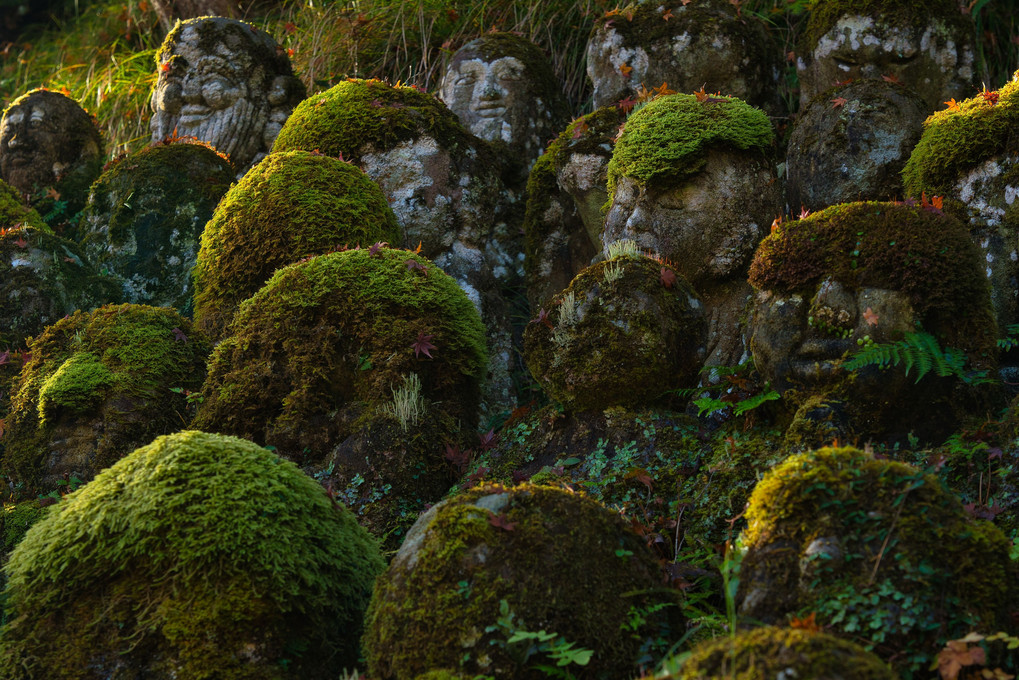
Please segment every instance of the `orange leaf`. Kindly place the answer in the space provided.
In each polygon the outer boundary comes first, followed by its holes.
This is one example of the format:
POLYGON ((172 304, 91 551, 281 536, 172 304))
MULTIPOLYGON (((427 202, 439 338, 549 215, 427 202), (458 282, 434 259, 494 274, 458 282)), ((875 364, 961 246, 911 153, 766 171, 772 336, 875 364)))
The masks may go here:
POLYGON ((847 103, 847 99, 842 97, 837 97, 830 100, 833 104, 832 108, 835 109, 843 106, 847 103))
POLYGON ((879 321, 879 315, 873 311, 871 307, 867 307, 862 315, 864 319, 869 326, 877 326, 879 321))
POLYGON ((667 21, 672 18, 673 18, 673 15, 671 9, 669 9, 664 12, 662 16, 663 20, 667 21))
POLYGON ((55 188, 51 187, 46 190, 46 197, 51 198, 55 200, 59 200, 61 195, 60 192, 56 191, 55 188))
POLYGON ((667 82, 663 82, 659 87, 653 88, 652 92, 654 92, 656 96, 660 95, 662 96, 671 94, 675 94, 675 91, 668 88, 667 82))
POLYGON ((419 240, 419 243, 413 252, 415 254, 420 254, 422 250, 422 242, 423 241, 419 240))
POLYGON ((886 82, 894 84, 901 84, 901 81, 894 75, 882 75, 882 79, 886 82))
POLYGON ((807 616, 800 618, 794 617, 790 623, 790 628, 805 630, 812 632, 822 632, 822 626, 816 622, 816 612, 812 612, 807 616))
POLYGON ((707 101, 708 95, 705 90, 705 85, 702 85, 701 89, 693 93, 696 97, 698 102, 703 102, 707 101))
POLYGON ((138 6, 139 10, 143 12, 147 12, 149 7, 148 3, 144 0, 141 0, 138 4, 138 6))
POLYGON ((632 67, 622 62, 619 67, 619 71, 624 77, 628 77, 632 71, 632 67))
POLYGON ((782 222, 783 222, 783 218, 781 215, 774 219, 771 225, 771 233, 775 233, 779 229, 782 222))
POLYGON ((167 72, 170 70, 170 66, 168 62, 161 64, 160 69, 163 72, 167 72))
POLYGON ((999 93, 996 91, 989 91, 985 88, 980 94, 986 102, 990 103, 992 107, 997 104, 999 100, 999 93))
POLYGON ((948 106, 947 110, 952 111, 960 111, 959 103, 953 98, 949 100, 944 102, 948 106))

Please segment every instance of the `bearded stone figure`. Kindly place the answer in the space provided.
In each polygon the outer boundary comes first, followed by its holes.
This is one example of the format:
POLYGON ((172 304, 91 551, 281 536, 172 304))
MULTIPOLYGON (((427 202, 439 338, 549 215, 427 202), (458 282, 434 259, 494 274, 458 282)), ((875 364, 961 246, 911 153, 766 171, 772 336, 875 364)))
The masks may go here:
POLYGON ((293 74, 289 58, 270 35, 244 22, 220 17, 203 17, 179 23, 167 36, 157 55, 158 80, 150 102, 153 112, 151 126, 153 143, 172 137, 193 137, 210 144, 230 158, 241 174, 267 153, 294 106, 305 97, 305 87, 293 74))

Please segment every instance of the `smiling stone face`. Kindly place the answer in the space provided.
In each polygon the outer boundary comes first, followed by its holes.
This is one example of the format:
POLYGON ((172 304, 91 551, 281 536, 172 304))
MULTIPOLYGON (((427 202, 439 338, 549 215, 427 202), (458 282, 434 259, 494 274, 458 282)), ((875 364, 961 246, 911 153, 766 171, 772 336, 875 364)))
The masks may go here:
POLYGON ((158 80, 151 99, 153 114, 151 127, 154 143, 170 137, 193 137, 213 145, 219 151, 228 155, 233 163, 243 170, 268 151, 294 105, 304 97, 304 87, 293 75, 288 58, 269 35, 242 22, 221 18, 208 17, 184 22, 168 35, 157 56, 158 80))

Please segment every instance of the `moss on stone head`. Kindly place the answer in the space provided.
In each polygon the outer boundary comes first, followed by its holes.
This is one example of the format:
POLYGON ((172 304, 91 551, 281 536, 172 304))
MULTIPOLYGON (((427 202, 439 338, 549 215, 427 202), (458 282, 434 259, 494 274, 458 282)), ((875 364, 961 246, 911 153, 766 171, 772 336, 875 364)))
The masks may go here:
POLYGON ((747 551, 742 563, 739 600, 744 614, 770 622, 812 611, 833 632, 855 636, 863 633, 882 658, 894 657, 898 670, 916 670, 924 664, 923 654, 935 651, 934 640, 957 637, 974 628, 1003 626, 1014 603, 1014 568, 1008 557, 1008 542, 998 529, 986 521, 971 519, 958 498, 933 476, 907 464, 877 458, 852 448, 826 448, 790 457, 764 476, 751 496, 746 515, 748 526, 743 535, 747 551))
POLYGON ((217 54, 216 45, 223 44, 233 53, 253 57, 256 66, 261 66, 267 74, 292 74, 292 66, 288 55, 270 35, 250 24, 234 19, 220 17, 204 16, 177 22, 167 34, 155 55, 155 62, 157 69, 175 58, 173 54, 174 48, 182 39, 184 31, 191 27, 195 28, 198 36, 197 47, 199 52, 205 54, 217 54))
POLYGON ((772 290, 784 293, 810 293, 827 276, 850 288, 871 287, 900 291, 907 294, 925 329, 950 346, 963 349, 974 359, 993 356, 996 330, 990 307, 990 296, 979 253, 963 225, 957 220, 934 209, 898 203, 860 202, 837 205, 776 228, 759 246, 749 270, 749 281, 758 290, 772 290))
POLYGON ((277 447, 281 454, 301 461, 320 460, 357 427, 355 421, 392 400, 392 389, 400 386, 405 376, 416 372, 422 385, 421 397, 443 402, 445 411, 471 427, 487 360, 484 330, 478 312, 454 280, 421 256, 402 250, 371 248, 329 253, 279 270, 263 288, 241 305, 225 340, 216 348, 194 426, 244 437, 277 447))
POLYGON ((763 627, 739 633, 733 638, 725 636, 701 644, 695 647, 678 672, 655 677, 664 680, 698 680, 704 678, 737 678, 741 680, 752 680, 777 677, 828 678, 839 678, 843 680, 895 680, 899 677, 880 659, 857 644, 826 634, 800 629, 772 627, 763 627))
POLYGON ((363 154, 389 151, 402 142, 414 140, 422 136, 431 136, 445 149, 465 149, 477 143, 462 126, 454 114, 438 98, 412 87, 392 86, 381 81, 349 79, 322 93, 311 96, 296 107, 275 140, 273 152, 294 150, 315 151, 357 163, 363 154))
POLYGON ((675 94, 656 98, 630 116, 623 132, 616 144, 608 171, 608 194, 612 195, 616 181, 622 176, 630 177, 642 184, 658 184, 681 180, 697 173, 704 167, 708 149, 715 148, 765 151, 775 141, 772 125, 763 112, 734 97, 709 97, 702 102, 693 94, 675 94))
POLYGON ((29 344, 31 356, 14 386, 2 465, 3 473, 29 491, 48 491, 66 473, 85 479, 156 436, 179 428, 188 409, 183 392, 200 388, 210 347, 188 321, 172 310, 141 305, 109 305, 90 312, 79 311, 49 326, 29 344))
POLYGON ((25 204, 19 192, 7 183, 0 180, 0 232, 23 226, 30 226, 45 232, 52 231, 45 223, 37 211, 25 204))
POLYGON ((632 673, 643 639, 659 634, 661 626, 681 623, 672 592, 659 588, 658 566, 641 538, 632 532, 620 516, 584 496, 552 487, 483 485, 443 502, 421 517, 386 573, 378 579, 370 610, 364 643, 370 674, 381 679, 408 679, 433 669, 451 669, 470 676, 479 673, 530 680, 547 676, 534 665, 549 660, 538 655, 528 663, 521 662, 507 641, 515 630, 544 630, 594 653, 584 672, 584 678, 620 678, 632 673), (636 632, 624 628, 634 612, 643 617, 636 632), (618 596, 603 597, 608 591, 618 596))
POLYGON ((355 166, 327 156, 300 151, 270 154, 225 194, 202 233, 197 262, 192 273, 195 295, 195 324, 213 339, 219 339, 240 303, 253 294, 281 267, 308 256, 324 253, 340 246, 370 245, 379 241, 397 244, 402 242, 401 229, 380 188, 355 166))
POLYGON ((903 170, 903 178, 906 195, 919 198, 922 193, 951 195, 955 193, 954 186, 961 174, 992 158, 1019 151, 1019 71, 1011 81, 997 91, 998 98, 996 104, 981 94, 959 103, 957 108, 951 108, 936 112, 925 121, 923 134, 903 170))
POLYGON ((803 45, 806 52, 811 52, 823 36, 836 25, 843 16, 859 16, 877 18, 885 25, 907 27, 921 32, 929 27, 933 21, 939 20, 948 26, 955 28, 964 28, 965 24, 957 2, 953 0, 818 0, 811 8, 805 32, 803 45))
POLYGON ((8 567, 7 601, 17 616, 4 628, 0 644, 0 667, 5 678, 78 678, 87 667, 101 674, 126 667, 142 676, 239 679, 331 678, 358 659, 357 642, 374 577, 384 566, 376 545, 345 508, 330 500, 317 482, 258 446, 239 439, 190 431, 162 437, 130 454, 60 504, 30 530, 11 557, 8 567))

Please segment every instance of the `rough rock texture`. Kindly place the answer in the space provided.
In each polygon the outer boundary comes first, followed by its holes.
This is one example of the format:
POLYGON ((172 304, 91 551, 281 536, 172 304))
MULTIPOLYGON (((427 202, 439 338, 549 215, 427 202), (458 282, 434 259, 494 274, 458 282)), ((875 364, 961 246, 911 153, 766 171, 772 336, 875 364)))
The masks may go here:
POLYGON ((896 200, 903 195, 901 171, 920 138, 928 111, 927 104, 908 88, 880 80, 857 80, 818 95, 799 115, 789 139, 786 158, 786 199, 793 212, 805 209, 816 211, 835 204, 861 200, 896 200))
POLYGON ((597 20, 587 47, 587 73, 594 86, 594 107, 611 105, 644 89, 649 90, 665 84, 674 91, 691 92, 701 89, 737 97, 777 115, 781 107, 778 94, 778 84, 782 62, 781 48, 769 35, 766 25, 756 17, 737 13, 726 0, 691 0, 671 7, 651 2, 638 3, 608 13, 597 20))
POLYGON ((7 564, 7 604, 13 611, 0 641, 0 670, 5 678, 185 678, 214 677, 232 680, 334 679, 358 660, 358 640, 373 581, 384 565, 377 546, 346 509, 327 498, 318 483, 255 444, 234 438, 189 431, 159 438, 132 453, 55 508, 31 528, 7 564))

